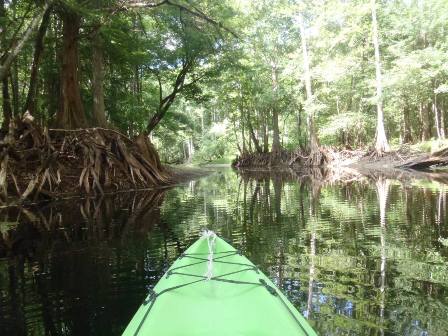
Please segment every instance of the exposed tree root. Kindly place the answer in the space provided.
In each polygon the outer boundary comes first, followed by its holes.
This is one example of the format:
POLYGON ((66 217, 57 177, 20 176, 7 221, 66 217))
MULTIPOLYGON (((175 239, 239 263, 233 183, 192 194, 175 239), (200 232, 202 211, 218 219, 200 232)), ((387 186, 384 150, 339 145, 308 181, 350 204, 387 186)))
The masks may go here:
POLYGON ((0 143, 0 189, 1 201, 7 203, 9 197, 19 198, 21 201, 52 196, 59 193, 75 193, 102 194, 107 190, 116 190, 130 188, 143 188, 170 183, 170 174, 162 165, 155 149, 146 137, 140 136, 134 141, 114 130, 100 128, 71 130, 56 129, 42 130, 34 125, 32 117, 28 114, 15 125, 11 125, 8 135, 0 143))
POLYGON ((300 150, 292 152, 286 151, 282 151, 278 153, 247 153, 238 157, 233 161, 232 166, 239 168, 250 167, 268 167, 279 166, 312 167, 319 167, 324 166, 333 160, 334 160, 334 153, 326 148, 322 147, 316 151, 307 155, 307 154, 300 150))
POLYGON ((377 150, 373 148, 366 152, 364 156, 368 158, 369 160, 374 161, 379 160, 388 154, 386 153, 388 152, 380 151, 377 150))
POLYGON ((269 167, 287 165, 291 158, 292 153, 285 151, 281 151, 276 153, 246 153, 238 157, 232 162, 232 166, 237 168, 250 167, 269 167))
POLYGON ((411 150, 408 146, 404 146, 400 148, 400 149, 392 151, 379 151, 373 148, 372 148, 363 155, 363 157, 367 159, 371 162, 380 161, 380 160, 389 159, 390 161, 397 162, 401 162, 405 161, 405 158, 409 156, 411 152, 411 150))
POLYGON ((311 152, 305 162, 305 165, 309 167, 320 167, 325 165, 330 162, 332 158, 324 147, 321 147, 316 150, 311 152))

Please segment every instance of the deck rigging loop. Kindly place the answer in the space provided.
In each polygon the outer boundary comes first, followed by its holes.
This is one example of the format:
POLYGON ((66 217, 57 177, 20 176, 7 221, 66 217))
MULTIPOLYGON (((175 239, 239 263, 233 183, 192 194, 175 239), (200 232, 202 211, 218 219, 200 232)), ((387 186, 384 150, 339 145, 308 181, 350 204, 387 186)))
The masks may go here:
POLYGON ((209 280, 213 277, 213 263, 215 244, 217 236, 213 231, 206 229, 205 229, 201 237, 207 239, 208 249, 209 251, 207 259, 208 259, 207 264, 207 270, 205 274, 206 279, 209 280))

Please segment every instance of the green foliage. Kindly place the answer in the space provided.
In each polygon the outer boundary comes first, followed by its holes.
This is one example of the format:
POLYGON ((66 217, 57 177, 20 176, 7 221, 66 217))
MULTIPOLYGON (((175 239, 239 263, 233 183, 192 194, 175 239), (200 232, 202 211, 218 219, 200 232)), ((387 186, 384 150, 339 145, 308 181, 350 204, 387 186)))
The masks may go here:
POLYGON ((235 146, 233 137, 229 135, 228 126, 226 122, 221 123, 215 123, 206 134, 203 135, 199 143, 199 150, 195 154, 193 160, 198 163, 223 162, 228 161, 228 158, 235 155, 234 150, 235 146))
MULTIPOLYGON (((170 95, 185 64, 191 62, 184 83, 152 136, 163 158, 171 163, 192 160, 184 145, 192 142, 196 161, 211 160, 232 155, 238 151, 256 151, 254 136, 262 150, 271 150, 277 116, 282 147, 293 150, 307 145, 308 137, 307 115, 313 114, 320 141, 328 145, 359 147, 369 145, 375 136, 376 116, 375 76, 371 8, 367 2, 331 0, 322 2, 308 1, 247 1, 237 0, 213 1, 181 1, 145 9, 135 2, 123 8, 123 3, 115 0, 88 2, 76 0, 58 1, 52 9, 50 24, 44 39, 44 47, 39 69, 39 79, 35 116, 41 125, 52 125, 60 105, 60 51, 63 44, 61 13, 70 11, 82 17, 79 39, 79 79, 82 99, 88 119, 92 119, 92 104, 94 100, 92 89, 92 37, 98 29, 103 45, 105 78, 103 82, 106 114, 111 126, 133 137, 144 130, 152 116, 160 109, 161 99, 170 95), (313 97, 306 101, 303 58, 298 13, 304 17, 304 29, 310 61, 313 97), (227 136, 217 136, 209 132, 215 124, 227 122, 227 136)), ((390 142, 398 146, 403 142, 426 140, 447 134, 448 86, 448 3, 443 0, 428 0, 419 2, 377 2, 386 131, 390 142)), ((18 40, 33 17, 41 8, 43 2, 37 2, 30 7, 27 1, 8 1, 0 20, 5 28, 0 35, 3 55, 18 40)), ((12 67, 8 85, 13 114, 21 114, 29 84, 29 70, 33 57, 34 43, 27 43, 12 67)))
POLYGON ((346 143, 358 145, 361 145, 368 140, 368 134, 372 132, 372 125, 369 125, 369 119, 365 115, 351 112, 347 112, 345 113, 337 114, 329 117, 327 122, 321 130, 320 135, 323 143, 332 144, 340 142, 341 143, 346 143))

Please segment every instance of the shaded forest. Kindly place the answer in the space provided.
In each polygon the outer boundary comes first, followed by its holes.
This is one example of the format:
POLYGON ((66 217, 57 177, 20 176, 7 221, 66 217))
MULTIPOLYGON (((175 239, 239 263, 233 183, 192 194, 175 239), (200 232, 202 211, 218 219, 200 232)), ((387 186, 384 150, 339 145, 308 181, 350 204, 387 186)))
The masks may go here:
POLYGON ((448 4, 445 0, 388 1, 262 1, 184 1, 176 0, 142 1, 97 0, 93 1, 63 0, 52 1, 0 0, 0 65, 2 125, 0 184, 3 200, 12 194, 24 199, 43 193, 49 195, 59 191, 82 191, 102 193, 106 190, 145 187, 170 183, 170 173, 163 163, 206 162, 226 163, 237 157, 252 164, 256 159, 263 165, 275 158, 289 162, 302 158, 301 163, 314 166, 324 164, 328 159, 324 148, 369 150, 379 155, 404 145, 430 148, 445 145, 448 83, 447 50, 448 4))

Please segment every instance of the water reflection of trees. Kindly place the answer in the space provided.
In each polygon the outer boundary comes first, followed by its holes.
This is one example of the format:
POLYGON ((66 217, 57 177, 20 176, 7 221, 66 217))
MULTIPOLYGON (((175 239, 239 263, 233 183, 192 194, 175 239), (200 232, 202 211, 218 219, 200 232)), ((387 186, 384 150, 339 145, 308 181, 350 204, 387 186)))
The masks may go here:
POLYGON ((0 260, 0 284, 4 294, 0 298, 0 333, 13 335, 40 334, 61 335, 65 334, 78 335, 87 333, 98 334, 106 330, 113 334, 119 334, 141 299, 141 293, 145 291, 141 277, 147 278, 150 274, 158 274, 160 270, 156 263, 152 272, 147 270, 148 258, 145 254, 123 250, 117 245, 133 240, 132 249, 146 250, 146 234, 156 225, 160 225, 160 210, 164 197, 164 191, 149 191, 144 193, 112 195, 104 198, 63 201, 34 208, 12 208, 0 210, 2 228, 0 236, 0 256, 8 257, 7 262, 0 260), (108 312, 120 315, 110 322, 108 312))
POLYGON ((3 224, 3 228, 0 237, 0 255, 13 254, 19 254, 31 257, 39 245, 55 242, 59 244, 68 244, 79 241, 93 241, 102 242, 126 236, 131 233, 149 231, 153 225, 160 222, 160 206, 163 201, 164 191, 150 191, 145 193, 127 194, 119 194, 95 199, 87 198, 83 200, 63 201, 42 206, 29 208, 10 208, 0 209, 0 217, 3 224))
POLYGON ((443 184, 422 180, 414 181, 410 179, 399 181, 376 172, 358 179, 348 179, 340 181, 320 170, 300 174, 290 171, 272 174, 268 172, 239 172, 249 189, 243 193, 250 198, 242 202, 249 205, 249 220, 253 227, 269 226, 257 232, 252 231, 246 232, 248 240, 255 238, 263 243, 271 241, 272 245, 265 248, 271 253, 257 255, 257 259, 294 300, 304 314, 318 323, 317 328, 335 334, 343 334, 350 330, 356 334, 388 334, 392 332, 409 335, 423 335, 429 331, 436 334, 448 329, 448 325, 441 316, 448 313, 448 307, 441 305, 439 294, 447 292, 448 269, 446 261, 446 249, 440 249, 439 237, 447 237, 448 228, 442 224, 446 216, 446 189, 443 184), (267 209, 275 217, 258 216, 267 209), (348 317, 350 321, 339 319, 338 315, 348 317), (267 236, 258 237, 263 234, 276 237, 270 240, 267 236), (271 186, 271 192, 266 190, 266 185, 271 186))
POLYGON ((207 226, 229 239, 266 272, 286 293, 303 314, 308 316, 317 329, 333 335, 356 334, 360 335, 399 334, 409 335, 442 334, 448 329, 447 289, 448 277, 448 249, 442 246, 438 239, 448 237, 446 222, 446 186, 428 181, 396 180, 392 177, 379 174, 340 177, 323 170, 302 172, 240 172, 239 179, 224 171, 167 193, 159 192, 131 195, 114 195, 110 198, 64 202, 37 209, 9 210, 0 214, 2 222, 0 253, 10 256, 8 266, 0 262, 0 282, 9 294, 3 298, 0 307, 11 306, 9 314, 0 314, 0 325, 22 326, 25 333, 30 317, 24 308, 32 304, 38 307, 40 328, 51 333, 79 334, 86 330, 94 331, 107 330, 119 334, 123 325, 133 313, 147 287, 153 285, 173 259, 197 237, 202 227, 207 226), (108 323, 115 315, 117 323, 108 323))

